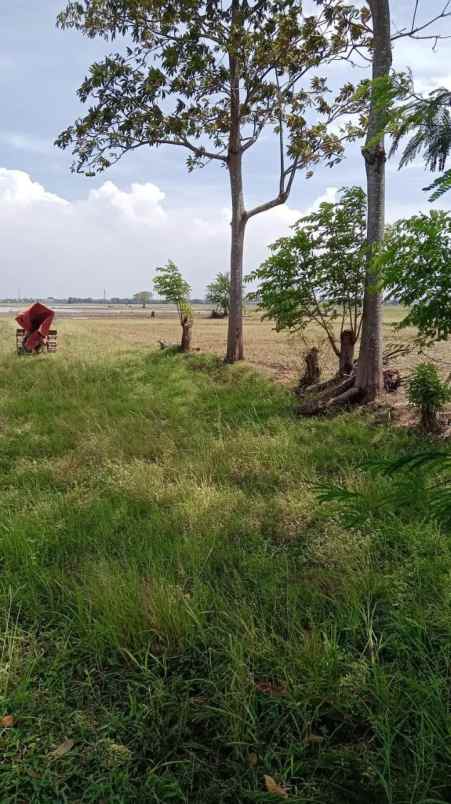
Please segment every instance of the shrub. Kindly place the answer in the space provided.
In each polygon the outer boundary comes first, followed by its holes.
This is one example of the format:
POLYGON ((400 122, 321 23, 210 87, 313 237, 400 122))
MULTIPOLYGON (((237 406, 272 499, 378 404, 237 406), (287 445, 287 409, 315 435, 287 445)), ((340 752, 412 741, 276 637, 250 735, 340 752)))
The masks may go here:
POLYGON ((420 410, 421 416, 421 423, 425 430, 431 431, 437 428, 437 414, 445 403, 451 399, 451 389, 446 383, 442 381, 434 365, 427 363, 423 363, 417 366, 413 375, 409 382, 407 394, 409 403, 420 410))

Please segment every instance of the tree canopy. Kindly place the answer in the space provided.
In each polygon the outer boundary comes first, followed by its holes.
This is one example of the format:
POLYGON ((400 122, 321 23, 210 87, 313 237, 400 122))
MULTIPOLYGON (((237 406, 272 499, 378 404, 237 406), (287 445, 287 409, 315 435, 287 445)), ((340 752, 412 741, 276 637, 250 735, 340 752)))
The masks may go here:
POLYGON ((92 65, 78 92, 81 102, 92 102, 87 114, 59 135, 57 145, 73 148, 75 170, 89 174, 108 168, 126 152, 144 145, 172 145, 187 148, 189 169, 213 159, 228 162, 232 108, 230 89, 233 67, 224 56, 238 59, 241 91, 239 114, 241 129, 237 146, 243 153, 258 140, 267 124, 274 128, 278 137, 288 130, 288 158, 281 178, 283 195, 294 172, 324 158, 332 165, 343 152, 342 137, 329 131, 326 125, 355 106, 353 85, 346 83, 335 96, 328 88, 326 77, 319 75, 318 68, 352 53, 352 44, 365 34, 359 18, 365 14, 347 3, 314 1, 319 10, 316 14, 306 14, 302 4, 288 0, 234 0, 225 4, 212 0, 181 0, 165 5, 155 0, 79 0, 69 3, 57 20, 61 28, 75 28, 91 38, 98 36, 112 42, 125 37, 123 53, 115 52, 92 65))
POLYGON ((170 259, 165 266, 156 267, 156 275, 153 281, 154 287, 159 296, 179 307, 179 306, 188 302, 191 289, 190 285, 183 277, 176 264, 170 259))
POLYGON ((141 291, 139 292, 134 294, 133 298, 138 302, 141 303, 144 308, 145 308, 147 304, 151 301, 152 297, 152 293, 149 291, 141 291))

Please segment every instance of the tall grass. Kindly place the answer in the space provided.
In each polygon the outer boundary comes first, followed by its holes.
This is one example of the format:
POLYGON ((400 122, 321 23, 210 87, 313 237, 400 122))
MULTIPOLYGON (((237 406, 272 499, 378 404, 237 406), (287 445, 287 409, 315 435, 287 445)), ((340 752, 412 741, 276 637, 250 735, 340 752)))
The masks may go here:
POLYGON ((187 802, 195 804, 275 801, 264 785, 264 773, 288 787, 290 800, 307 804, 377 803, 424 804, 449 801, 449 725, 446 708, 451 624, 449 606, 450 545, 445 532, 432 520, 412 477, 382 478, 361 471, 361 463, 370 457, 389 458, 418 447, 407 433, 382 428, 358 413, 319 421, 296 420, 289 393, 243 367, 224 367, 216 358, 139 353, 117 357, 19 360, 5 355, 0 364, 0 518, 1 594, 4 609, 0 675, 1 715, 12 713, 16 726, 1 730, 0 798, 2 802, 187 802), (354 502, 344 517, 332 502, 318 500, 317 485, 341 480, 354 502), (67 737, 75 744, 60 760, 48 756, 67 737))

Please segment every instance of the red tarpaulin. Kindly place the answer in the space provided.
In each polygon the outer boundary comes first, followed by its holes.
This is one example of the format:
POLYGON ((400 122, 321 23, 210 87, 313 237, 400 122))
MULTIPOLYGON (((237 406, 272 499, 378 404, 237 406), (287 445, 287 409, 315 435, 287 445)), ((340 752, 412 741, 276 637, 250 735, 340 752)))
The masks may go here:
POLYGON ((44 305, 40 303, 36 303, 16 317, 16 321, 25 332, 23 346, 28 351, 34 351, 40 347, 45 341, 54 318, 55 312, 44 305))

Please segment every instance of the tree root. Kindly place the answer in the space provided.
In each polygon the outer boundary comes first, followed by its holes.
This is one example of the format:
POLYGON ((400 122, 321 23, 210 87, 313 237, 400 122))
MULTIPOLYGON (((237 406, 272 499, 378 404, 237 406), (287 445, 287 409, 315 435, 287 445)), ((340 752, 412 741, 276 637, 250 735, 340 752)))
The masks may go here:
POLYGON ((300 395, 311 396, 321 394, 328 389, 335 388, 337 385, 343 378, 336 374, 335 376, 325 381, 318 383, 316 383, 306 388, 301 391, 299 387, 295 390, 300 395))
POLYGON ((341 377, 336 377, 326 383, 321 383, 322 389, 322 393, 318 396, 313 397, 313 394, 309 393, 302 404, 297 407, 297 414, 305 416, 311 416, 323 414, 345 407, 354 402, 359 401, 362 397, 362 391, 355 386, 356 378, 354 374, 344 379, 341 377))
MULTIPOLYGON (((304 416, 313 416, 327 413, 363 401, 364 395, 362 389, 356 387, 356 372, 344 377, 339 374, 324 382, 318 383, 302 390, 298 388, 296 392, 303 400, 296 410, 298 414, 304 416)), ((398 370, 385 368, 383 372, 384 388, 385 392, 394 392, 399 388, 403 381, 398 370)))

